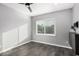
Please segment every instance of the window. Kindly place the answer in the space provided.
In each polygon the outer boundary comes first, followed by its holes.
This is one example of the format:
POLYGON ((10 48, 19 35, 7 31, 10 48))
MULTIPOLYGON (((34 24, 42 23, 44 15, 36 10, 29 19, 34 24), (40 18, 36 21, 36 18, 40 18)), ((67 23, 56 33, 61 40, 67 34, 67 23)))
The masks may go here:
POLYGON ((56 21, 53 19, 49 19, 45 20, 42 20, 36 21, 36 34, 39 35, 50 35, 55 36, 56 34, 56 21))

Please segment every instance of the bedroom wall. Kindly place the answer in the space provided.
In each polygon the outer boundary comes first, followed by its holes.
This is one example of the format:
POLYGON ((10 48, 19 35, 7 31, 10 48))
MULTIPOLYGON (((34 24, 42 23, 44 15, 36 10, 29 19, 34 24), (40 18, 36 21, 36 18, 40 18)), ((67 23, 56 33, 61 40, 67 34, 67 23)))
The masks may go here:
MULTIPOLYGON (((0 35, 1 33, 0 38, 1 36, 0 41, 2 44, 2 46, 1 44, 0 42, 0 44, 2 47, 4 51, 5 50, 7 49, 7 50, 14 47, 25 43, 30 41, 31 39, 31 20, 29 16, 27 15, 27 11, 26 9, 26 14, 21 13, 16 10, 16 9, 8 7, 8 6, 1 4, 0 5, 0 35)), ((16 7, 16 4, 15 5, 16 7)))
POLYGON ((2 49, 2 34, 0 32, 0 52, 2 49))
POLYGON ((67 10, 63 10, 55 12, 50 13, 37 16, 32 17, 32 37, 33 39, 32 40, 37 42, 41 42, 45 43, 58 45, 66 47, 70 47, 68 43, 69 39, 69 33, 72 22, 72 9, 65 9, 67 10), (40 35, 36 35, 36 21, 41 20, 43 20, 48 19, 48 18, 52 20, 54 20, 52 19, 56 20, 56 36, 50 36, 40 35))
POLYGON ((77 21, 79 21, 79 3, 75 3, 73 9, 73 23, 77 21))

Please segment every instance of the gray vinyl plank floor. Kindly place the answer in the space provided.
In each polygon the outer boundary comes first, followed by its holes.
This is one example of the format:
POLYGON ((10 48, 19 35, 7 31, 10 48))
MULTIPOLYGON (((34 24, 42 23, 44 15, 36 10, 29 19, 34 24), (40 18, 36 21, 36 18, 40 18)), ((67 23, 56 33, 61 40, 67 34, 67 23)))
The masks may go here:
POLYGON ((34 42, 29 42, 31 43, 28 43, 18 47, 6 52, 0 54, 2 56, 74 56, 74 51, 71 49, 63 48, 55 46, 48 45, 34 42))

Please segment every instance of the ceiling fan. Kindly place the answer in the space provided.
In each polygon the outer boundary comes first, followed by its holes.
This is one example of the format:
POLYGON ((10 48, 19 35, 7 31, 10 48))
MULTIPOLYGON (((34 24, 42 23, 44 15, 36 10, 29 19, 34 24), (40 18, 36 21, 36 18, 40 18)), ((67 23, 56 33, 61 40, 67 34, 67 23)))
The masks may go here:
POLYGON ((30 5, 34 3, 18 3, 24 5, 28 8, 31 13, 32 11, 32 10, 30 6, 30 5))

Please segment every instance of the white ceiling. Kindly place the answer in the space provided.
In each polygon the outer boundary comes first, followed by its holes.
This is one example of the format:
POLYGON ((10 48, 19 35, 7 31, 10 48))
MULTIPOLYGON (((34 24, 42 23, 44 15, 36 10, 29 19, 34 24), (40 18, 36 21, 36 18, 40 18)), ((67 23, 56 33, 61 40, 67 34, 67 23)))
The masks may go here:
POLYGON ((2 3, 2 5, 7 6, 5 7, 11 8, 16 11, 22 14, 23 16, 28 15, 29 17, 30 13, 28 9, 28 8, 23 5, 16 3, 2 3))
POLYGON ((72 8, 74 4, 72 3, 60 3, 56 4, 52 3, 35 3, 31 5, 32 12, 30 13, 28 9, 27 8, 27 7, 23 6, 25 5, 22 5, 15 3, 4 3, 4 5, 14 9, 15 10, 25 15, 34 16, 41 15, 47 13, 53 12, 66 9, 72 8))
POLYGON ((74 4, 70 3, 71 4, 67 3, 61 3, 57 4, 51 3, 38 3, 31 5, 31 6, 33 13, 32 11, 31 16, 35 16, 47 13, 53 12, 66 9, 72 8, 74 4))

